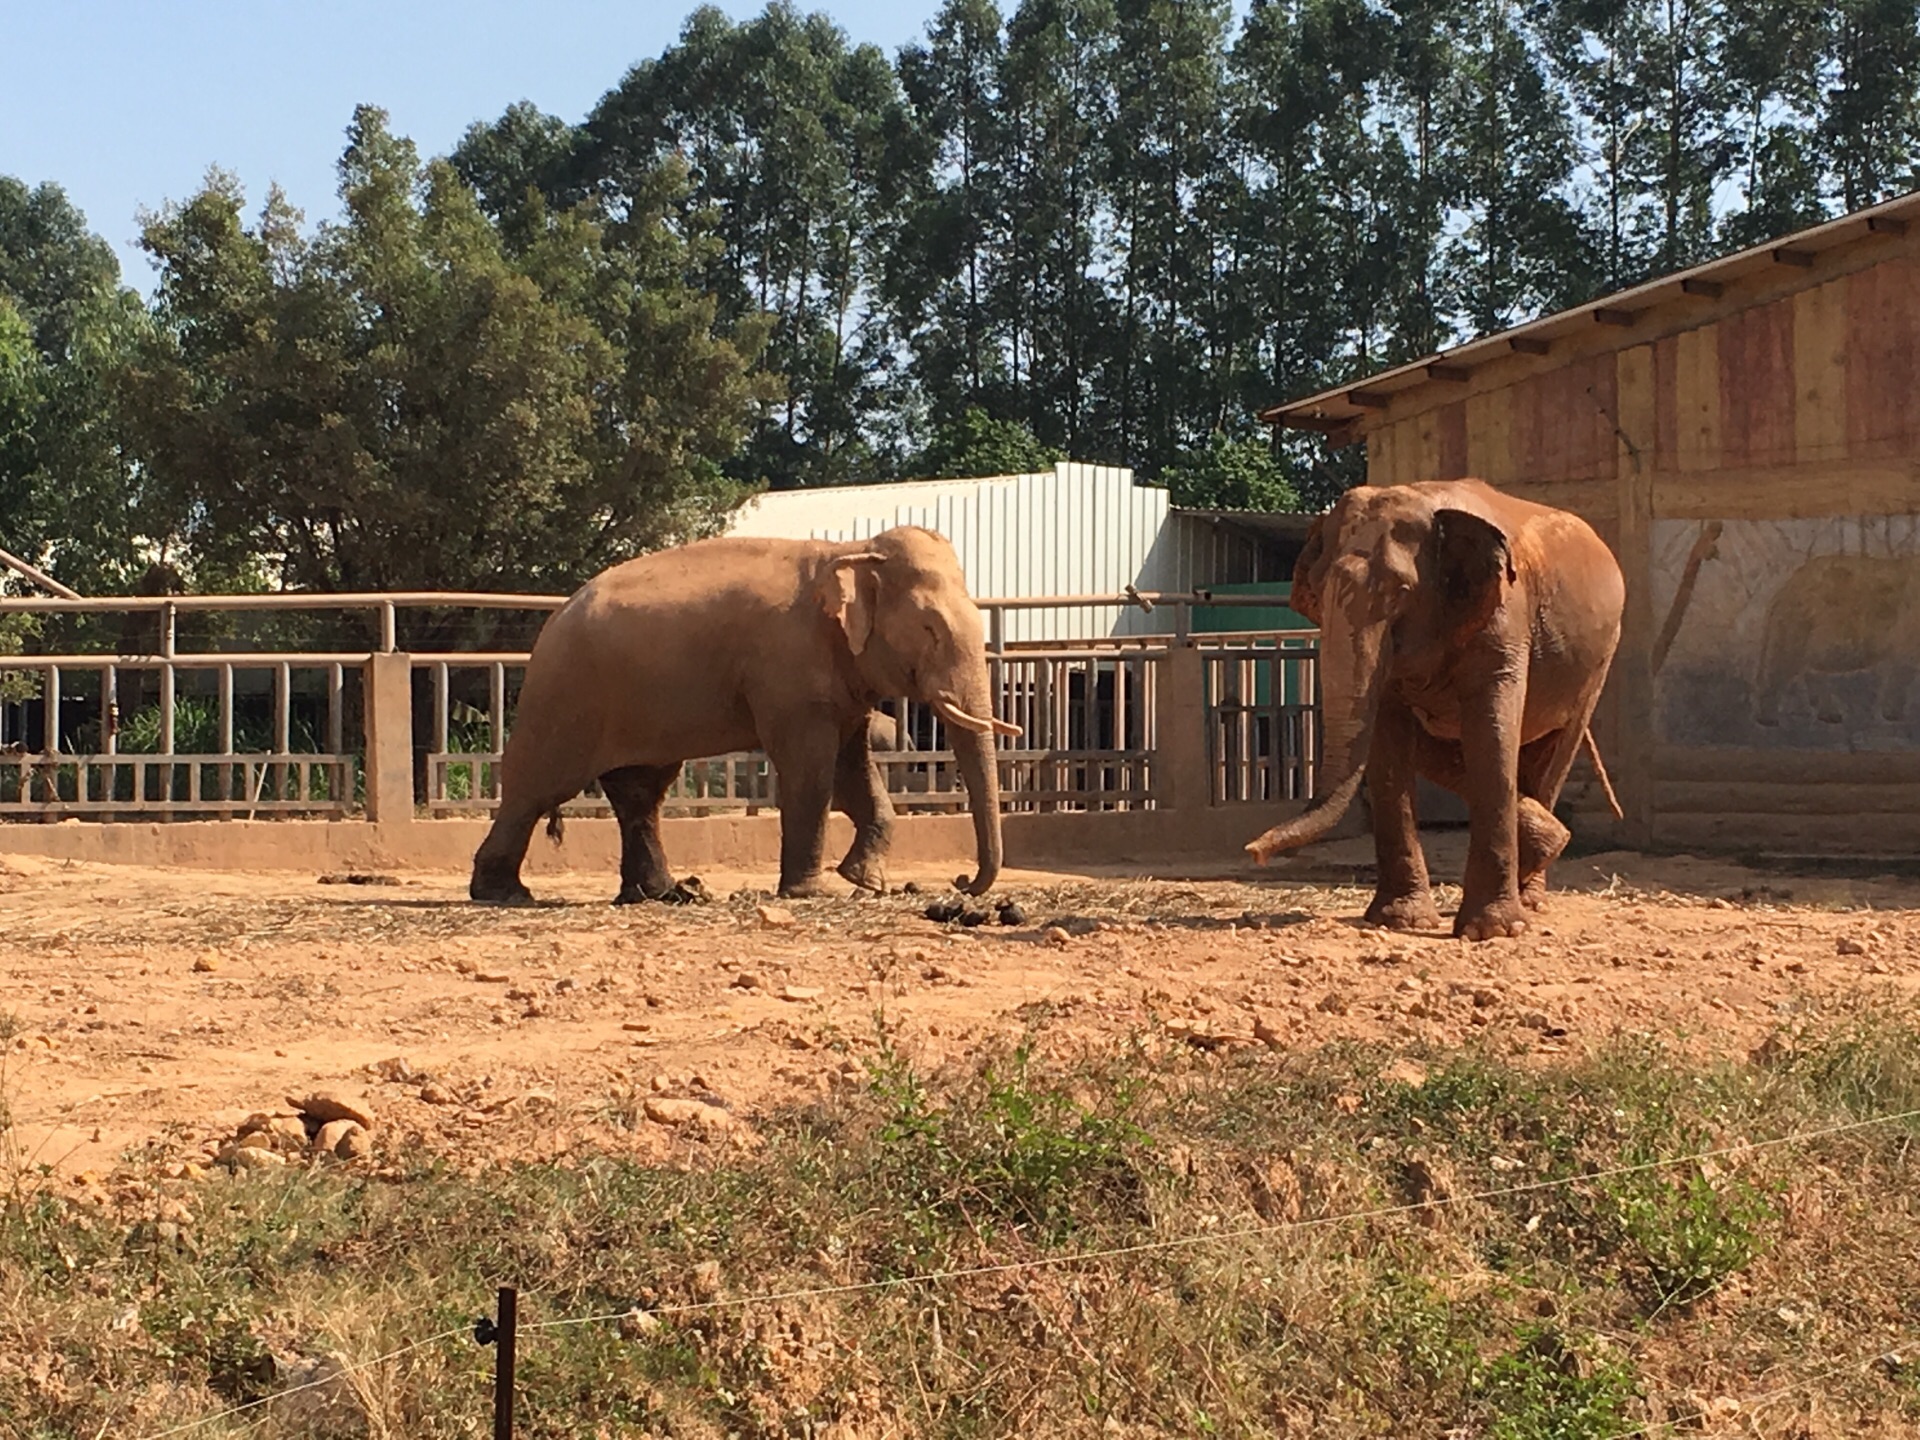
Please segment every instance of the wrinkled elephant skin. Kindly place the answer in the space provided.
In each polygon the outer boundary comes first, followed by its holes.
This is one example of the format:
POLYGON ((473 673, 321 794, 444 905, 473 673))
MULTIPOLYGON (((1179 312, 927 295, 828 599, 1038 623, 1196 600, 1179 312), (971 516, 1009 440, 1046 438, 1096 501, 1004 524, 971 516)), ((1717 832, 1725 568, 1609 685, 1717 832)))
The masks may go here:
POLYGON ((982 622, 950 542, 919 527, 897 527, 860 543, 722 537, 642 557, 597 575, 548 620, 533 650, 502 762, 502 800, 474 862, 469 894, 489 903, 526 903, 520 870, 533 828, 543 815, 557 834, 558 808, 598 779, 622 828, 621 901, 665 898, 675 891, 657 826, 664 796, 688 759, 762 747, 779 775, 782 895, 820 892, 827 812, 834 805, 852 817, 856 837, 838 872, 861 889, 883 889, 893 812, 869 750, 872 706, 880 696, 905 696, 929 705, 945 722, 974 816, 978 871, 965 888, 984 894, 1001 869, 1001 834, 993 734, 1019 732, 993 718, 982 622))
POLYGON ((1375 837, 1379 881, 1366 918, 1391 929, 1428 929, 1440 923, 1417 830, 1415 783, 1420 775, 1462 796, 1469 811, 1469 851, 1454 934, 1473 939, 1519 934, 1544 899, 1547 869, 1571 837, 1552 813, 1603 688, 1620 635, 1625 586, 1616 559, 1579 516, 1504 495, 1478 480, 1355 488, 1314 523, 1295 570, 1291 606, 1321 626, 1319 675, 1324 756, 1313 802, 1304 814, 1263 834, 1246 848, 1258 861, 1321 837, 1336 823, 1366 779, 1375 837))

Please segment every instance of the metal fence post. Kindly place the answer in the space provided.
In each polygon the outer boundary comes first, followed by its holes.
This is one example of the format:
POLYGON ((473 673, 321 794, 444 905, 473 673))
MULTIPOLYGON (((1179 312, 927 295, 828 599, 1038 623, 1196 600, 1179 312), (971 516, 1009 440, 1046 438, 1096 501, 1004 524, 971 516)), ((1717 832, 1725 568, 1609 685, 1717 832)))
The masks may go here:
POLYGON ((365 704, 366 768, 366 809, 368 819, 385 824, 410 823, 414 817, 411 693, 412 659, 406 652, 376 653, 368 657, 365 704))

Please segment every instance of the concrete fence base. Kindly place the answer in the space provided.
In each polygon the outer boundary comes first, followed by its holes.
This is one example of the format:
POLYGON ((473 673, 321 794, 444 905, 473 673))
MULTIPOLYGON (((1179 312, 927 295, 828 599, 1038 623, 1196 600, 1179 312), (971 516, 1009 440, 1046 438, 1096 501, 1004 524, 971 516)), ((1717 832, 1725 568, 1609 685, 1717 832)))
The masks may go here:
MULTIPOLYGON (((0 825, 0 853, 107 863, 233 870, 400 870, 465 871, 488 826, 484 819, 377 821, 347 819, 97 824, 79 821, 0 825)), ((1298 804, 1219 806, 1187 812, 1008 814, 1002 823, 1007 865, 1034 868, 1078 864, 1125 865, 1169 858, 1206 859, 1255 872, 1240 848, 1255 835, 1301 808, 1298 804)), ((697 873, 704 868, 778 874, 779 830, 778 814, 662 820, 663 841, 675 874, 697 873)), ((528 852, 527 874, 618 871, 618 826, 608 817, 568 819, 563 844, 555 846, 537 832, 528 852)), ((971 819, 962 815, 904 816, 897 821, 891 859, 898 865, 952 863, 956 873, 972 870, 974 851, 971 819)), ((837 813, 830 818, 828 855, 835 860, 852 843, 851 823, 837 813)), ((1360 815, 1356 806, 1341 829, 1351 833, 1360 815)))

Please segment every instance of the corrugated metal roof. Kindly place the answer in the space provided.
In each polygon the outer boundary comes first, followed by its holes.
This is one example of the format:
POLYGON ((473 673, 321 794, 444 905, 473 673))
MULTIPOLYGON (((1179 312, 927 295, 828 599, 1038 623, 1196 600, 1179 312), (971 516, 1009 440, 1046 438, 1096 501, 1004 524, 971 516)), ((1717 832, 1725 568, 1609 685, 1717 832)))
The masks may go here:
POLYGON ((1262 422, 1325 432, 1337 431, 1386 406, 1390 396, 1433 382, 1464 382, 1475 364, 1516 354, 1538 357, 1541 367, 1559 362, 1549 359, 1554 340, 1598 323, 1629 329, 1640 311, 1687 296, 1716 299, 1731 280, 1777 265, 1812 268, 1818 255, 1885 234, 1904 235, 1909 223, 1920 217, 1920 190, 1779 239, 1487 336, 1301 399, 1258 412, 1262 422))
MULTIPOLYGON (((861 540, 894 525, 914 524, 938 531, 954 544, 973 595, 984 598, 1020 598, 1044 595, 1120 594, 1127 586, 1166 589, 1152 562, 1169 514, 1166 489, 1135 483, 1131 469, 1062 462, 1049 472, 973 479, 893 482, 877 485, 768 492, 740 507, 728 529, 732 534, 837 540, 861 540)), ((1052 640, 1155 631, 1151 618, 1136 610, 1088 609, 1009 613, 1007 640, 1052 640)))

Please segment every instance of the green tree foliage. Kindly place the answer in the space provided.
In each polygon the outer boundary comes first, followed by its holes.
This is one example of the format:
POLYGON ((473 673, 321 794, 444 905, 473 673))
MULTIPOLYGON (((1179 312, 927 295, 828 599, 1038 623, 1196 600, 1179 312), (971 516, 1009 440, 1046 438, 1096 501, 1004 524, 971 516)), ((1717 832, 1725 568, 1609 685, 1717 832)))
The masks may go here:
POLYGON ((518 212, 523 233, 515 254, 450 163, 421 163, 411 143, 389 132, 382 111, 360 108, 339 167, 345 218, 303 239, 296 216, 276 192, 248 225, 238 183, 216 173, 199 194, 148 219, 142 241, 159 265, 158 328, 128 385, 128 421, 143 463, 183 520, 192 551, 227 565, 266 556, 279 583, 320 589, 451 588, 565 589, 617 558, 710 531, 738 492, 718 468, 738 447, 756 388, 747 352, 714 331, 714 303, 685 284, 686 250, 661 220, 683 182, 670 172, 657 178, 652 213, 630 208, 615 231, 586 208, 557 214, 535 200, 518 212))
POLYGON ((1049 470, 1066 455, 1042 442, 1021 422, 995 419, 978 406, 968 408, 954 420, 938 426, 928 446, 915 457, 908 467, 909 474, 930 478, 965 478, 1035 473, 1049 470))
POLYGON ((612 559, 710 530, 742 488, 1035 470, 1061 457, 1128 465, 1207 506, 1324 505, 1359 474, 1358 454, 1300 435, 1246 439, 1258 409, 1896 194, 1920 182, 1920 0, 1098 0, 944 0, 921 40, 892 57, 779 0, 744 22, 705 6, 659 56, 641 57, 578 124, 524 102, 470 128, 450 158, 425 161, 370 108, 357 113, 341 168, 342 216, 312 229, 275 194, 249 215, 237 181, 215 174, 200 192, 144 220, 161 283, 150 307, 121 286, 112 254, 55 187, 0 180, 0 544, 32 555, 81 590, 121 589, 159 563, 197 583, 564 588, 612 559))
POLYGON ((114 590, 139 568, 154 526, 140 477, 123 451, 114 384, 127 354, 146 327, 147 318, 134 293, 120 286, 115 256, 56 185, 29 186, 0 176, 0 546, 45 565, 56 577, 82 592, 114 590))
POLYGON ((1286 469, 1266 441, 1252 438, 1233 439, 1223 430, 1212 435, 1205 449, 1186 455, 1167 468, 1163 476, 1172 504, 1197 508, 1254 511, 1290 511, 1298 508, 1300 498, 1287 476, 1286 469))

